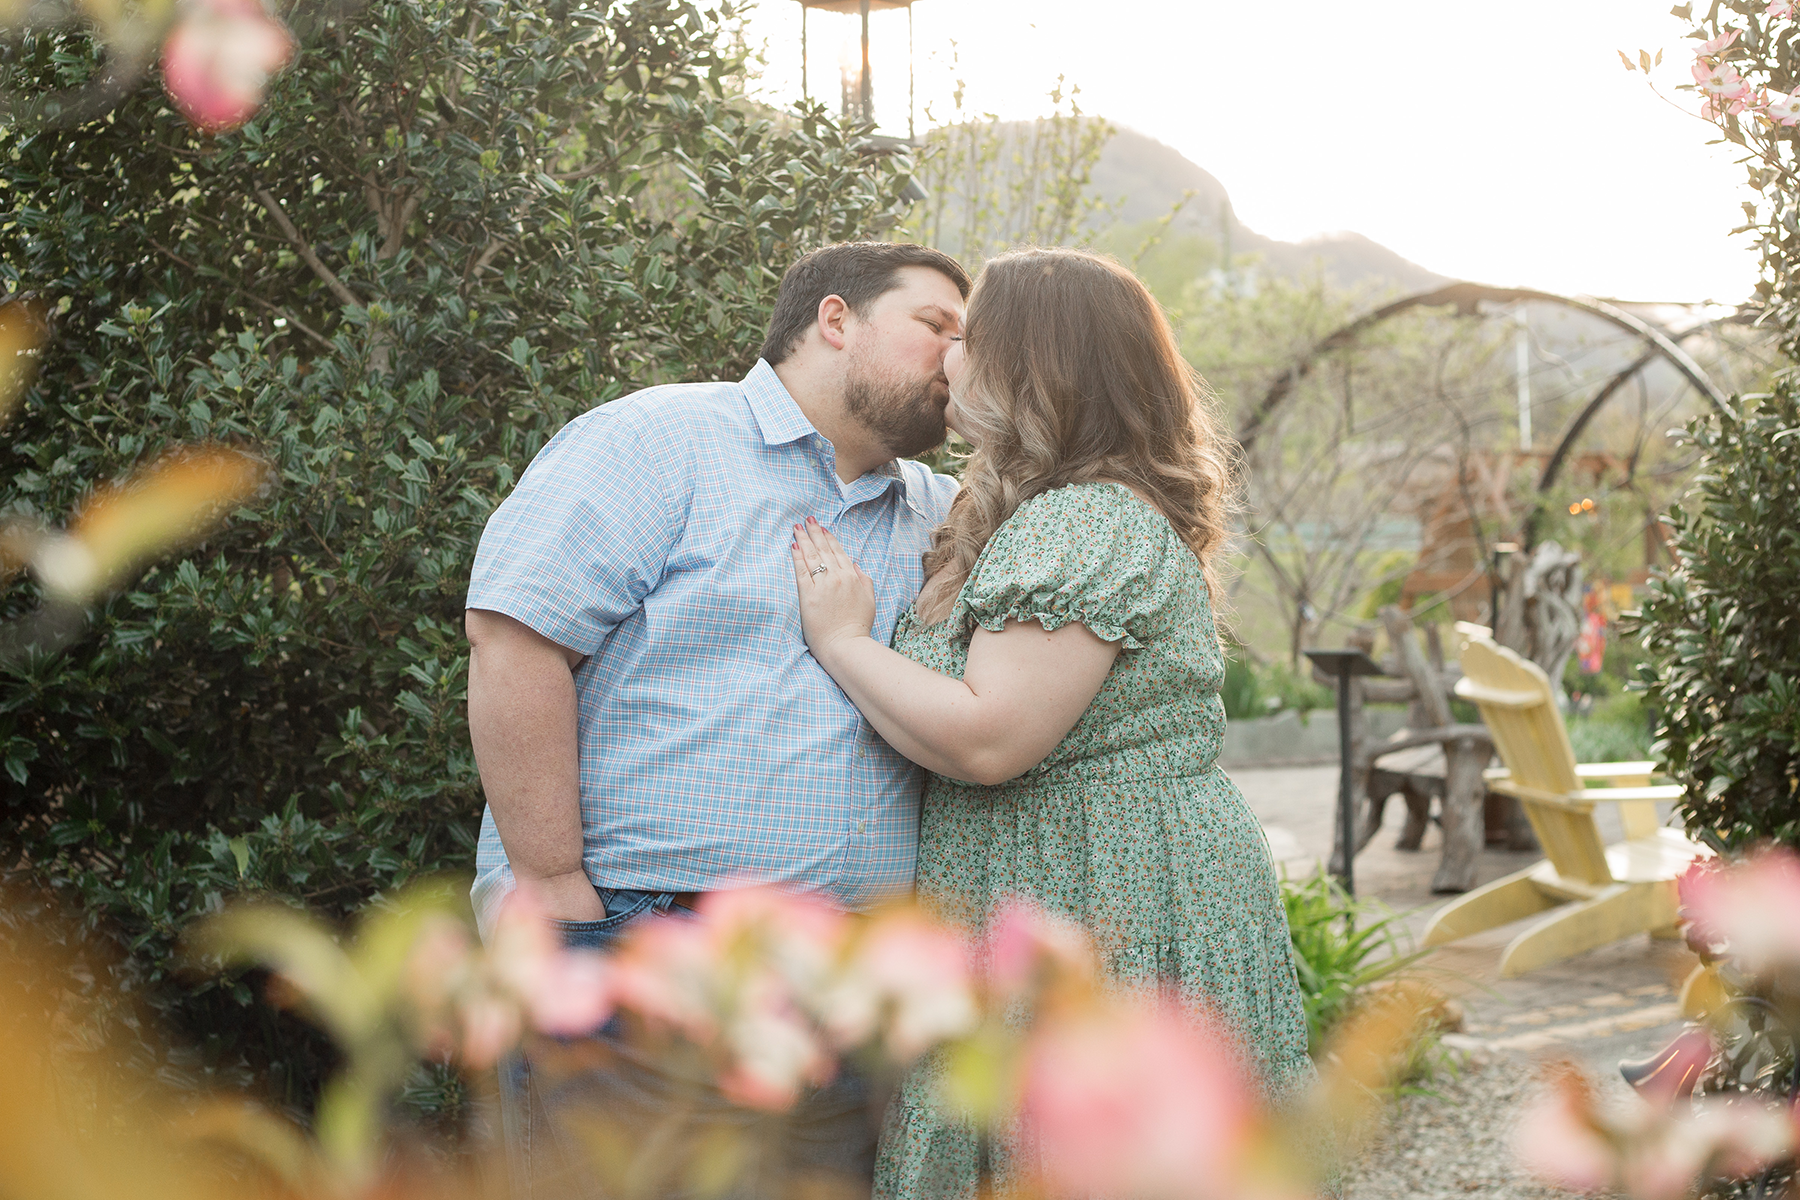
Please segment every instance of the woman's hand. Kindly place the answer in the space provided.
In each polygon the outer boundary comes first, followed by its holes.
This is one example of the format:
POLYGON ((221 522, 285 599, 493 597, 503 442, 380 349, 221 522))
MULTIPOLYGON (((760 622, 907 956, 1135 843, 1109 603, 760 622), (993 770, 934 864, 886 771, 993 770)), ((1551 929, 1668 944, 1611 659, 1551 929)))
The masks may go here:
POLYGON ((849 640, 869 638, 877 609, 873 581, 846 555, 832 533, 809 517, 804 525, 796 525, 792 552, 804 639, 816 659, 830 671, 829 659, 834 649, 849 640))

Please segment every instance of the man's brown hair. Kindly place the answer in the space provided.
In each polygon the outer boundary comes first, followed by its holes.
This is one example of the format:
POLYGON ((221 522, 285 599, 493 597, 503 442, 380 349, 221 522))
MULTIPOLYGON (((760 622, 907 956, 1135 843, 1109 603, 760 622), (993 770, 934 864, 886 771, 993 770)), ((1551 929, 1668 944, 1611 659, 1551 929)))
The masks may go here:
POLYGON ((968 271, 952 257, 934 249, 911 243, 851 242, 826 246, 808 253, 789 266, 780 284, 768 333, 759 355, 771 365, 778 365, 788 357, 816 319, 820 302, 836 294, 859 319, 876 299, 899 285, 899 271, 906 266, 918 266, 936 270, 952 281, 966 301, 972 286, 968 271))

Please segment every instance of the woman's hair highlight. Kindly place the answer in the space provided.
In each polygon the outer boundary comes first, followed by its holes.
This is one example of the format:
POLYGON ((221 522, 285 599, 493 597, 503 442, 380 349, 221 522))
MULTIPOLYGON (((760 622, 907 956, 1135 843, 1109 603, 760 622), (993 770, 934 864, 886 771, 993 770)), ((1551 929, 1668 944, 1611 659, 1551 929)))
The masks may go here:
POLYGON ((1180 353, 1165 313, 1135 275, 1112 259, 1079 250, 1045 248, 1014 251, 988 261, 970 298, 965 326, 966 367, 954 390, 958 414, 976 447, 966 462, 960 491, 923 560, 928 584, 917 600, 918 617, 929 625, 945 618, 990 537, 1027 499, 1073 482, 1109 481, 1127 484, 1158 507, 1199 560, 1209 586, 1217 596, 1212 558, 1225 539, 1234 494, 1237 447, 1220 420, 1213 395, 1180 353))

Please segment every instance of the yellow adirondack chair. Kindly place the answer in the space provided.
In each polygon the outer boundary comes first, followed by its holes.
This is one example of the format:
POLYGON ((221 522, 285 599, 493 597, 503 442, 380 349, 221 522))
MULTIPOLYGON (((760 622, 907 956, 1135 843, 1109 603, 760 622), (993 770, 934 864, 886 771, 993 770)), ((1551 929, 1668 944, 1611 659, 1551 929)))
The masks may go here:
POLYGON ((1467 893, 1436 912, 1425 930, 1425 946, 1440 945, 1541 912, 1555 910, 1511 940, 1501 959, 1501 976, 1512 977, 1637 933, 1672 931, 1678 916, 1674 881, 1704 849, 1658 821, 1654 802, 1679 798, 1681 786, 1650 786, 1652 762, 1577 764, 1547 676, 1540 667, 1492 641, 1486 629, 1461 624, 1463 676, 1454 691, 1478 706, 1505 767, 1488 772, 1489 788, 1518 798, 1547 856, 1545 861, 1467 893), (1593 813, 1595 802, 1619 802, 1625 841, 1604 847, 1593 813))

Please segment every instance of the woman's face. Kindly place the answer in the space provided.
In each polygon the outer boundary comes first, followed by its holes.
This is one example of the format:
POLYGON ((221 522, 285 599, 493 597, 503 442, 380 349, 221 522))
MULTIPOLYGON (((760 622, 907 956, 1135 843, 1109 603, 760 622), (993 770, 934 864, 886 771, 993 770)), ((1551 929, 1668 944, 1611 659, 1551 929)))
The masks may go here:
POLYGON ((966 423, 962 421, 958 402, 959 390, 958 382, 965 370, 965 342, 959 337, 948 350, 943 361, 943 370, 950 387, 950 396, 945 412, 945 423, 966 441, 972 441, 966 423))

